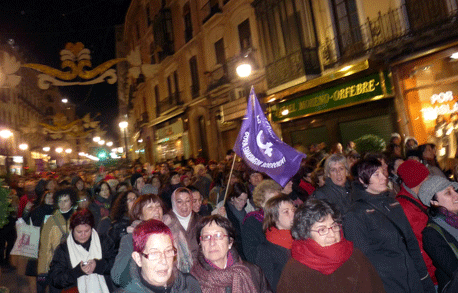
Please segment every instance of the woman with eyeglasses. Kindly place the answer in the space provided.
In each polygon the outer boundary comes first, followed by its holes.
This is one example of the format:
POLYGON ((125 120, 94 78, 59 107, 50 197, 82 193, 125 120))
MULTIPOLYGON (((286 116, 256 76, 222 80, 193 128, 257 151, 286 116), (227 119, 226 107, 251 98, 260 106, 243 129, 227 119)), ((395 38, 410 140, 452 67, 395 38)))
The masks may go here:
POLYGON ((235 230, 229 220, 222 216, 218 215, 212 215, 203 218, 199 221, 196 228, 199 245, 199 253, 192 269, 191 273, 199 282, 203 292, 214 293, 229 293, 248 292, 252 293, 261 292, 272 292, 262 271, 259 267, 255 265, 242 260, 233 246, 236 235, 235 230))
POLYGON ((176 266, 176 261, 177 250, 174 245, 173 236, 169 228, 163 222, 152 219, 144 222, 137 225, 132 234, 133 244, 133 252, 131 256, 132 260, 130 267, 130 274, 132 279, 124 288, 117 291, 119 293, 129 292, 136 293, 140 292, 149 293, 159 293, 165 292, 176 293, 180 292, 187 293, 198 293, 202 292, 198 282, 192 275, 179 271, 176 266))
POLYGON ((312 198, 308 200, 296 210, 291 232, 294 239, 291 249, 291 257, 284 267, 275 292, 299 293, 312 292, 338 292, 342 293, 359 292, 385 292, 383 284, 374 267, 361 251, 354 247, 352 243, 344 238, 341 228, 341 214, 334 206, 325 201, 312 198))
POLYGON ((416 238, 408 220, 399 202, 391 196, 387 186, 388 179, 379 159, 369 158, 358 162, 353 168, 354 173, 353 192, 352 196, 354 201, 349 211, 344 218, 344 231, 347 238, 368 257, 382 279, 386 292, 435 292, 434 285, 429 275, 416 238))

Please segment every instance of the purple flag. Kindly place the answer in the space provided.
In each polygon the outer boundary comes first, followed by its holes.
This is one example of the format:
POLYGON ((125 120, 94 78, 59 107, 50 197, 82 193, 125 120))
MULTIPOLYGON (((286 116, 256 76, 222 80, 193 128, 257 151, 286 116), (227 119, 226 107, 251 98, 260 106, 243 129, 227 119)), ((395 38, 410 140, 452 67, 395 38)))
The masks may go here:
POLYGON ((295 175, 299 169, 302 158, 305 158, 305 154, 298 152, 293 148, 283 142, 277 137, 265 116, 252 87, 249 98, 247 108, 247 113, 243 122, 235 144, 233 149, 238 156, 242 157, 248 166, 254 170, 265 173, 278 183, 283 187, 287 184, 291 177, 295 175))

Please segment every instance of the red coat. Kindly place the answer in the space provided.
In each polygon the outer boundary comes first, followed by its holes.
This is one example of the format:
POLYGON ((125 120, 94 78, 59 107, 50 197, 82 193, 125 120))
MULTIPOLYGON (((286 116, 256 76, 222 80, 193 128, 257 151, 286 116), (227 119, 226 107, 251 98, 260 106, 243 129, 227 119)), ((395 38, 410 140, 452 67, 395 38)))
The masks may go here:
POLYGON ((426 227, 428 220, 428 215, 423 212, 420 208, 408 200, 398 196, 403 195, 408 197, 412 199, 419 204, 426 210, 428 208, 422 204, 421 201, 413 197, 405 188, 402 183, 401 189, 396 198, 402 207, 416 237, 420 247, 421 252, 429 273, 435 285, 437 285, 437 281, 435 276, 435 272, 436 268, 434 267, 431 259, 428 255, 423 249, 422 230, 426 227))

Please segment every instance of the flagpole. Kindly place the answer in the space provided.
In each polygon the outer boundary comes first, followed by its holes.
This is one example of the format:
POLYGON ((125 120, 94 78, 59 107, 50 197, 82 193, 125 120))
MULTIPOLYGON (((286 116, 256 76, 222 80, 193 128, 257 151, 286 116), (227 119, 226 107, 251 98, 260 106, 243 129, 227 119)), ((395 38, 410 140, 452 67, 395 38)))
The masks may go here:
POLYGON ((229 188, 229 184, 230 184, 233 171, 236 157, 238 156, 234 153, 234 156, 231 169, 230 172, 230 173, 227 183, 225 193, 223 204, 223 206, 225 206, 227 197, 228 190, 229 188))

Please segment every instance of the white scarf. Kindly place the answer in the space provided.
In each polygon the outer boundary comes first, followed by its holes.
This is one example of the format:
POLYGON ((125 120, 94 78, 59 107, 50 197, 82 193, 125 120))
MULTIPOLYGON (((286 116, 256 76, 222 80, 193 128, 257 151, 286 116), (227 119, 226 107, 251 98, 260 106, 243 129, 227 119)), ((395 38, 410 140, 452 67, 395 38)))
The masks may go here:
MULTIPOLYGON (((102 259, 102 253, 100 240, 96 231, 92 229, 91 241, 89 251, 88 251, 82 246, 77 244, 74 239, 72 233, 70 233, 67 239, 67 243, 68 247, 71 264, 73 268, 80 264, 81 261, 87 261, 91 259, 102 259)), ((101 292, 105 293, 109 293, 109 290, 103 276, 93 273, 89 275, 85 274, 77 279, 78 292, 83 293, 97 293, 101 292)))
POLYGON ((184 229, 186 231, 187 231, 188 225, 190 221, 192 214, 192 210, 191 212, 187 217, 183 217, 179 215, 177 210, 174 208, 173 207, 173 212, 174 212, 177 218, 184 229))

